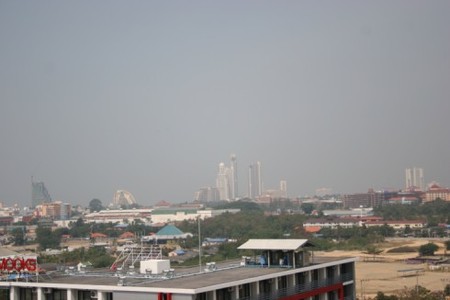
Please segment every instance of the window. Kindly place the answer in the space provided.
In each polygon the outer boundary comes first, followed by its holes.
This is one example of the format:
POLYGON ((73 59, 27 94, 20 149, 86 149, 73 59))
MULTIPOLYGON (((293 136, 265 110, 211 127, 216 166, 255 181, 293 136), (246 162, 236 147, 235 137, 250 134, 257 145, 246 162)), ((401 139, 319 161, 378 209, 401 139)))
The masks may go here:
POLYGON ((86 291, 80 290, 79 289, 78 294, 77 300, 89 300, 93 299, 91 297, 91 291, 86 291))
MULTIPOLYGON (((77 297, 76 299, 79 300, 90 300, 95 299, 98 297, 97 294, 98 292, 94 290, 78 290, 77 297)), ((104 293, 103 295, 103 299, 106 300, 113 300, 113 293, 104 293)), ((64 298, 59 300, 68 300, 64 298)), ((57 300, 59 299, 55 299, 53 300, 57 300)))
MULTIPOLYGON (((19 299, 24 300, 37 300, 37 292, 36 288, 20 288, 19 291, 19 299)), ((9 294, 8 296, 7 300, 9 298, 9 294)))
POLYGON ((55 289, 46 289, 48 290, 44 290, 44 292, 46 295, 46 300, 67 300, 67 290, 55 289))
POLYGON ((10 291, 10 289, 8 288, 0 288, 0 299, 9 299, 10 291))
POLYGON ((251 297, 250 296, 250 284, 243 284, 238 287, 239 291, 239 298, 251 297))
POLYGON ((207 293, 199 293, 201 294, 197 294, 195 300, 207 300, 207 293))

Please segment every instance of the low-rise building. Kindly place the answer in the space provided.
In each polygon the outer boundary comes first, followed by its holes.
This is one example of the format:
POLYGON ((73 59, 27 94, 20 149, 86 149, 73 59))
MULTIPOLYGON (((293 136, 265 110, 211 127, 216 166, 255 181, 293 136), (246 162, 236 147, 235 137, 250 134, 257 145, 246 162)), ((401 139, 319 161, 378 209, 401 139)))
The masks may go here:
POLYGON ((318 218, 316 219, 309 219, 304 222, 303 225, 304 228, 312 227, 314 228, 318 227, 322 229, 325 228, 333 229, 337 229, 338 227, 345 228, 350 228, 355 227, 360 225, 360 220, 356 218, 318 218))
POLYGON ((450 201, 450 189, 441 187, 439 184, 435 183, 431 185, 430 185, 429 189, 426 191, 425 196, 425 202, 428 202, 433 201, 439 198, 445 201, 450 201))
MULTIPOLYGON (((113 271, 87 270, 79 271, 75 268, 56 271, 49 276, 40 276, 37 281, 35 273, 26 269, 28 265, 23 265, 21 272, 12 280, 0 281, 0 298, 15 300, 25 299, 110 300, 197 300, 280 299, 284 300, 301 299, 331 299, 348 300, 356 298, 355 291, 356 280, 355 273, 355 257, 342 258, 322 257, 313 255, 311 245, 308 240, 250 240, 237 248, 254 254, 243 257, 242 262, 218 264, 210 262, 200 268, 182 269, 172 269, 168 260, 143 260, 139 269, 117 269, 113 271)), ((37 270, 33 265, 30 261, 30 269, 37 270)))
POLYGON ((426 221, 422 220, 381 220, 377 221, 368 221, 363 224, 367 227, 378 226, 388 225, 396 230, 403 230, 407 228, 414 229, 421 229, 425 227, 426 225, 426 221))
POLYGON ((152 209, 121 209, 119 210, 103 210, 96 212, 90 213, 84 216, 84 221, 87 223, 110 223, 108 222, 114 223, 118 222, 119 223, 130 223, 134 221, 134 220, 138 220, 146 224, 151 224, 152 209))

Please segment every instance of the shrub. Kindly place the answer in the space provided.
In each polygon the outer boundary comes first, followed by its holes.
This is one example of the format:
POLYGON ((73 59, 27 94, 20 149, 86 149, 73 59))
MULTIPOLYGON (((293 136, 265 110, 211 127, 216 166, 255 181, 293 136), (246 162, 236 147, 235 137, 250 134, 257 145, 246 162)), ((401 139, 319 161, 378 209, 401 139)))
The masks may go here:
POLYGON ((419 253, 421 256, 425 256, 429 255, 433 256, 434 254, 439 248, 436 244, 432 243, 428 243, 419 247, 419 253))
POLYGON ((418 251, 417 248, 413 247, 405 246, 400 247, 394 248, 387 250, 387 253, 413 253, 418 251))

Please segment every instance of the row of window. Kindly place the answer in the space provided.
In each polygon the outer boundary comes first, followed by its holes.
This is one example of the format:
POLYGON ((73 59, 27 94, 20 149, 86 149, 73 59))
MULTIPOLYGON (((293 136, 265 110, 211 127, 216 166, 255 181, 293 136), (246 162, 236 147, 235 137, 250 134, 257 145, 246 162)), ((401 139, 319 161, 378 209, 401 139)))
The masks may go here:
MULTIPOLYGON (((61 289, 43 288, 43 292, 46 300, 67 300, 67 290, 61 289)), ((37 292, 37 288, 19 288, 19 300, 38 300, 37 292)), ((96 291, 78 290, 76 299, 81 300, 91 300, 96 297, 96 291)), ((2 289, 0 292, 0 299, 9 299, 9 295, 10 291, 9 289, 2 289)), ((113 300, 113 296, 112 293, 106 293, 104 299, 107 300, 113 300)))

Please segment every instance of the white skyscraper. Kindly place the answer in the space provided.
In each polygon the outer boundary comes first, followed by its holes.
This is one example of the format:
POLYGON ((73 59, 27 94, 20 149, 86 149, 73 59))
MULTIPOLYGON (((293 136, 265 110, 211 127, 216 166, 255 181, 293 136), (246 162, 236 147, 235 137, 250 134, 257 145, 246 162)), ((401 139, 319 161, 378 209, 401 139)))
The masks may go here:
POLYGON ((231 194, 230 181, 231 169, 226 167, 224 163, 220 163, 219 166, 219 171, 217 175, 216 184, 217 190, 218 188, 219 196, 220 200, 230 200, 231 194))
POLYGON ((415 168, 409 168, 405 170, 406 189, 418 189, 424 191, 425 189, 424 173, 422 168, 418 168, 414 167, 415 168))
POLYGON ((287 181, 285 180, 281 180, 280 183, 280 191, 281 197, 286 198, 287 198, 287 181))
POLYGON ((262 185, 261 168, 261 164, 258 160, 256 163, 252 164, 249 167, 248 182, 248 197, 252 199, 261 196, 262 192, 262 185))
POLYGON ((237 159, 235 154, 231 154, 230 158, 231 162, 231 166, 230 168, 231 172, 230 185, 231 195, 230 195, 233 200, 238 198, 239 197, 238 190, 238 184, 237 165, 237 159))

